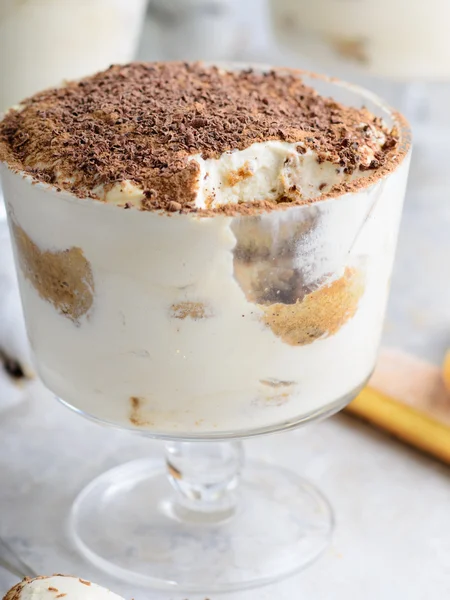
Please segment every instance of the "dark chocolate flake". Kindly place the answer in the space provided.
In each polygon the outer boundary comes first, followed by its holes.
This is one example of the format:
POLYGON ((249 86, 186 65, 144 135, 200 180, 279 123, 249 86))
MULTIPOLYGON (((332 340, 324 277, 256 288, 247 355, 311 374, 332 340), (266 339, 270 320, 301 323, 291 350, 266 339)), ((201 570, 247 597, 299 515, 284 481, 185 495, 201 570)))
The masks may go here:
MULTIPOLYGON (((197 162, 188 159, 196 153, 207 159, 220 157, 224 152, 248 148, 251 144, 271 140, 282 140, 295 144, 300 155, 311 149, 318 153, 320 162, 327 160, 343 167, 348 172, 385 167, 389 153, 398 160, 396 130, 388 131, 381 121, 366 110, 347 107, 320 95, 303 83, 298 72, 286 70, 263 73, 252 70, 227 72, 197 63, 135 63, 128 65, 115 65, 100 73, 57 89, 46 90, 24 101, 22 110, 10 110, 0 123, 0 159, 9 163, 12 168, 29 172, 35 180, 56 185, 81 197, 96 197, 93 190, 102 184, 106 190, 126 179, 143 189, 144 197, 140 207, 145 210, 194 211, 200 170, 197 162), (368 168, 360 165, 362 143, 376 154, 368 168), (375 130, 384 132, 386 140, 380 152, 375 130)), ((246 213, 252 209, 244 204, 219 209, 246 213)), ((262 202, 257 206, 272 209, 274 203, 262 202)))

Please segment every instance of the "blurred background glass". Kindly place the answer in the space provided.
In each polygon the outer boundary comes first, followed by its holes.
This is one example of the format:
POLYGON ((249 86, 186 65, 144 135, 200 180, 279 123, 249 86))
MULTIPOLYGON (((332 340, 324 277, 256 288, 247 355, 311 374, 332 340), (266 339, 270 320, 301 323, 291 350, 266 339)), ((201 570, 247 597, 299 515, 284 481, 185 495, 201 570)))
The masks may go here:
POLYGON ((137 46, 147 0, 0 0, 0 70, 2 82, 0 89, 0 109, 5 109, 41 89, 59 84, 64 79, 78 78, 105 68, 112 63, 132 61, 137 46))
POLYGON ((450 47, 448 43, 448 20, 450 16, 450 5, 447 0, 410 1, 406 0, 317 0, 270 0, 271 13, 277 38, 282 44, 300 54, 314 57, 325 66, 341 72, 345 70, 396 80, 447 80, 450 75, 450 47))
POLYGON ((446 0, 379 0, 375 2, 363 0, 270 0, 270 18, 277 45, 301 63, 306 59, 312 62, 313 69, 356 82, 375 91, 407 116, 414 127, 417 165, 422 175, 421 184, 447 185, 447 175, 437 166, 439 154, 446 150, 450 123, 450 84, 450 48, 447 23, 450 16, 450 3, 446 0))

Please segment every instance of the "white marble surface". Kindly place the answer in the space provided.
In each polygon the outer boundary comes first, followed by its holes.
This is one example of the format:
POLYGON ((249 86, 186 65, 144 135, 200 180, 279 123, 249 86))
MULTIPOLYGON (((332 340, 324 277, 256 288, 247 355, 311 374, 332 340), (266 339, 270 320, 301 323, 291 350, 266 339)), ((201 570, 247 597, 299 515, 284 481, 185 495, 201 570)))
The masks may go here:
MULTIPOLYGON (((332 501, 336 514, 337 526, 332 546, 317 563, 299 575, 276 585, 250 592, 220 596, 226 600, 288 600, 304 597, 310 600, 360 598, 371 600, 447 598, 450 593, 450 470, 360 423, 342 415, 293 433, 266 437, 246 443, 248 455, 293 469, 317 483, 332 501)), ((161 449, 157 443, 95 425, 72 413, 54 399, 37 385, 25 402, 1 413, 0 432, 0 533, 38 573, 70 572, 110 587, 127 598, 153 600, 159 598, 186 599, 186 594, 166 594, 136 589, 109 578, 83 561, 73 546, 66 532, 66 523, 72 500, 83 485, 107 468, 134 458, 152 455, 157 458, 161 449)), ((15 580, 6 573, 0 571, 0 592, 4 592, 15 580)), ((190 600, 203 600, 204 596, 189 595, 190 600)))
MULTIPOLYGON (((226 600, 291 600, 304 599, 424 600, 450 597, 450 469, 341 414, 329 420, 292 433, 263 438, 246 443, 248 455, 293 469, 318 484, 334 505, 337 524, 333 544, 318 562, 299 575, 276 585, 251 592, 221 596, 226 600)), ((103 428, 86 421, 64 408, 37 384, 27 389, 23 401, 18 402, 20 394, 3 380, 0 390, 0 533, 38 573, 68 572, 95 581, 135 600, 167 598, 185 600, 186 594, 165 594, 136 589, 109 578, 83 561, 71 543, 65 529, 71 502, 83 485, 105 469, 131 459, 151 455, 160 457, 161 446, 143 438, 103 428)), ((385 342, 399 345, 438 362, 450 343, 450 294, 447 275, 450 258, 450 209, 446 204, 450 187, 450 174, 442 156, 448 145, 446 132, 422 128, 418 137, 436 135, 436 144, 418 144, 413 161, 385 334, 385 342)), ((261 29, 251 45, 243 37, 230 55, 223 57, 299 64, 262 47, 261 29)), ((0 596, 16 579, 0 569, 0 596)), ((141 57, 156 58, 157 52, 148 39, 142 46, 141 57)), ((189 600, 203 600, 205 596, 189 595, 189 600)), ((259 0, 252 0, 250 4, 256 8, 259 0)))

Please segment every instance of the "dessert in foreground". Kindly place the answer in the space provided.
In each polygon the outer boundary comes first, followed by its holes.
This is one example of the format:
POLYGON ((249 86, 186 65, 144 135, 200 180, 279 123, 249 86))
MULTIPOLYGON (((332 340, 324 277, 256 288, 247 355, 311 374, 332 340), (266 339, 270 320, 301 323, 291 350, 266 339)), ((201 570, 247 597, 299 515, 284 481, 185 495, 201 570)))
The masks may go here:
POLYGON ((7 113, 0 125, 0 161, 29 336, 41 377, 49 388, 70 405, 101 420, 160 433, 199 436, 262 431, 291 424, 340 407, 362 387, 373 369, 381 330, 409 161, 403 120, 367 97, 366 108, 359 108, 359 92, 297 71, 224 70, 199 64, 153 63, 115 66, 92 77, 38 94, 7 113), (314 87, 336 93, 336 98, 321 96, 314 87))
POLYGON ((107 589, 95 584, 77 577, 61 575, 54 575, 52 576, 42 576, 31 579, 26 578, 15 586, 5 595, 3 600, 55 600, 59 598, 65 598, 65 600, 122 600, 124 599, 107 589))

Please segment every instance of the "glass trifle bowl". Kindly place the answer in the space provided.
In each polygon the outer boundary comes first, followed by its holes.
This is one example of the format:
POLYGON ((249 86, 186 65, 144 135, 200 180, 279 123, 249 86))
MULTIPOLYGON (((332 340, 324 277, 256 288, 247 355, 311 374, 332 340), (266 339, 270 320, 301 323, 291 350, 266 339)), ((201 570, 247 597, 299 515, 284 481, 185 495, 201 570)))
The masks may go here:
POLYGON ((385 309, 410 156, 410 131, 404 119, 367 91, 336 80, 298 71, 236 65, 209 66, 196 63, 139 63, 114 68, 61 89, 43 92, 7 114, 0 126, 1 171, 28 333, 40 377, 65 405, 98 422, 166 441, 166 465, 160 469, 151 459, 134 461, 99 476, 78 495, 70 517, 71 534, 81 552, 103 570, 136 584, 210 592, 246 588, 274 581, 307 565, 324 550, 332 534, 333 516, 325 497, 306 481, 278 466, 243 462, 241 438, 289 429, 338 412, 362 389, 374 368, 385 309))

